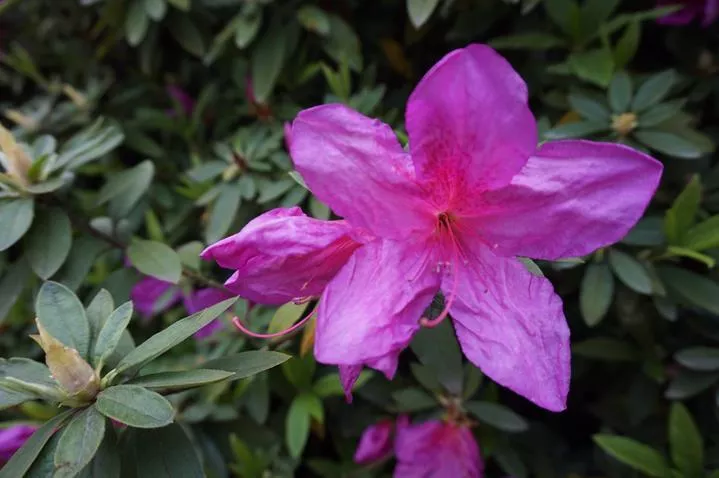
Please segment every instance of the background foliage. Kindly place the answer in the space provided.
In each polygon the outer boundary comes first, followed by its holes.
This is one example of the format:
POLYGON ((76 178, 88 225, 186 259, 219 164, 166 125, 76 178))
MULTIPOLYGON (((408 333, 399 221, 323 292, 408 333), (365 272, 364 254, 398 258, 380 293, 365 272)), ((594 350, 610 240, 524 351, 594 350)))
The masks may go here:
MULTIPOLYGON (((64 476, 200 476, 313 476, 390 476, 391 462, 363 468, 351 462, 358 436, 366 426, 404 412, 419 417, 439 416, 447 403, 460 403, 477 422, 474 431, 488 465, 487 476, 542 477, 701 477, 719 468, 719 181, 713 153, 719 133, 718 26, 664 26, 654 21, 672 10, 647 1, 591 0, 336 0, 6 0, 0 4, 0 110, 16 141, 2 134, 4 173, 0 180, 0 356, 43 360, 42 350, 27 336, 37 331, 33 318, 68 316, 73 330, 88 330, 84 339, 96 348, 88 360, 145 367, 142 373, 178 372, 183 388, 217 382, 175 394, 166 374, 132 385, 104 375, 105 395, 67 425, 97 430, 105 415, 133 425, 133 412, 112 407, 140 393, 154 411, 156 429, 118 428, 95 439, 96 454, 79 458, 71 452, 84 446, 47 431, 69 419, 56 406, 28 392, 22 400, 10 396, 6 381, 20 361, 0 362, 0 426, 46 422, 44 439, 27 463, 29 476, 48 476, 64 455, 75 459, 64 476), (489 43, 506 55, 526 80, 543 139, 579 137, 621 142, 650 152, 666 165, 662 184, 644 218, 622 242, 587 257, 539 265, 562 295, 573 336, 573 378, 567 412, 549 414, 494 384, 461 358, 449 326, 422 331, 402 358, 400 373, 393 383, 366 371, 351 406, 345 403, 335 369, 316 365, 311 355, 312 327, 295 336, 268 342, 244 338, 229 325, 208 338, 185 341, 208 317, 177 320, 189 314, 180 303, 151 319, 121 308, 143 274, 174 284, 166 294, 214 286, 226 278, 197 257, 203 246, 238 230, 254 216, 273 207, 300 205, 314 217, 329 218, 330 211, 293 178, 281 127, 301 109, 325 102, 342 102, 394 125, 401 138, 404 101, 422 74, 446 52, 473 42, 489 43), (287 357, 256 364, 238 352, 282 351, 294 357, 269 371, 287 357), (97 355, 98 324, 115 323, 101 343, 127 358, 97 355), (157 348, 149 351, 145 341, 160 330, 183 330, 157 348), (119 336, 128 320, 131 337, 119 336)), ((280 330, 300 318, 306 307, 292 304, 276 309, 256 307, 249 316, 253 329, 280 330)), ((247 305, 240 300, 232 307, 241 315, 247 305)))

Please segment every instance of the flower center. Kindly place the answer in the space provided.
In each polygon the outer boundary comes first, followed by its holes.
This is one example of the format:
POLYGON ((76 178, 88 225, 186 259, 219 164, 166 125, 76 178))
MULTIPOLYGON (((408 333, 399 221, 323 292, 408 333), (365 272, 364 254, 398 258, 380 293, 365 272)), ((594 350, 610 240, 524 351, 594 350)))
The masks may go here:
POLYGON ((612 118, 612 129, 616 132, 621 136, 626 136, 630 133, 637 127, 638 123, 638 119, 636 113, 628 112, 617 115, 612 118))

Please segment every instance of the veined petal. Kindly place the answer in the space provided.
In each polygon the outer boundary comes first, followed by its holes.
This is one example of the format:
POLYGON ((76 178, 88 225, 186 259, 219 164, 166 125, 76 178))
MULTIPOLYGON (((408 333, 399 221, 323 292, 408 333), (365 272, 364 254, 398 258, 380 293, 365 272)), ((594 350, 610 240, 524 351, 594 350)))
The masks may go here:
POLYGON ((135 308, 140 314, 146 318, 152 317, 167 310, 181 301, 182 297, 182 293, 180 288, 174 284, 151 277, 144 277, 133 286, 130 296, 135 308))
POLYGON ((525 83, 508 62, 491 48, 484 45, 472 45, 450 52, 425 75, 410 97, 406 113, 406 122, 411 153, 418 179, 431 193, 435 202, 462 200, 461 196, 470 192, 497 188, 508 184, 513 176, 519 172, 535 149, 537 141, 536 123, 527 103, 528 95, 525 83))
POLYGON ((360 244, 351 237, 352 227, 345 221, 323 221, 307 217, 298 207, 276 209, 261 215, 250 222, 243 230, 208 247, 201 255, 204 259, 214 259, 221 267, 237 269, 225 284, 229 289, 241 296, 257 303, 276 305, 288 302, 296 298, 320 295, 328 282, 337 272, 360 244))
POLYGON ((391 420, 387 419, 381 421, 366 428, 363 432, 353 458, 356 463, 361 464, 371 463, 387 457, 392 453, 393 447, 394 424, 391 420))
POLYGON ((529 161, 508 187, 485 194, 480 200, 472 227, 498 254, 523 256, 550 260, 584 255, 622 239, 643 214, 658 185, 663 167, 661 163, 646 155, 624 145, 577 140, 546 142, 529 161))
POLYGON ((315 358, 322 363, 354 366, 365 365, 381 371, 389 378, 393 376, 397 366, 397 356, 406 347, 417 330, 422 313, 431 302, 439 286, 439 276, 434 269, 432 257, 433 251, 422 244, 415 245, 386 240, 375 240, 359 248, 327 287, 321 298, 319 306, 315 342, 315 358))
POLYGON ((414 174, 408 154, 404 152, 391 128, 378 120, 369 118, 343 105, 333 104, 315 107, 301 112, 292 124, 290 148, 292 158, 296 167, 312 192, 335 212, 357 227, 364 228, 379 236, 389 238, 403 238, 418 230, 432 230, 433 218, 414 181, 414 174))
MULTIPOLYGON (((570 378, 570 357, 569 330, 564 317, 561 300, 554 292, 551 284, 546 278, 534 276, 516 259, 496 256, 482 243, 474 243, 465 248, 466 262, 458 271, 457 295, 451 308, 451 314, 460 345, 467 358, 495 381, 549 410, 560 411, 565 408, 570 378)), ((450 286, 446 278, 441 288, 446 292, 450 286)))
POLYGON ((406 417, 401 417, 397 424, 397 435, 395 445, 395 453, 397 457, 397 465, 394 472, 394 478, 481 478, 483 471, 483 465, 479 452, 479 448, 471 432, 467 427, 433 420, 416 425, 411 425, 406 417))

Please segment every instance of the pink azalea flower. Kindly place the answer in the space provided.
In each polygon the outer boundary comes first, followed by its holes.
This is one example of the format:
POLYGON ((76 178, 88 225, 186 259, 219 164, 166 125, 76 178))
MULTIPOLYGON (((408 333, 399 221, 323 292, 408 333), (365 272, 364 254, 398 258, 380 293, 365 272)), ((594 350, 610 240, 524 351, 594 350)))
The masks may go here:
POLYGON ((16 451, 20 449, 31 435, 37 430, 38 426, 24 425, 18 425, 0 429, 0 464, 9 461, 16 451))
POLYGON ((704 27, 708 26, 714 22, 719 16, 719 0, 657 0, 658 6, 681 5, 682 9, 658 19, 659 23, 670 25, 685 25, 691 23, 694 19, 699 18, 704 27))
POLYGON ((177 285, 157 279, 153 277, 146 276, 134 285, 130 295, 135 308, 144 318, 149 319, 169 309, 178 303, 182 298, 182 291, 177 285))
POLYGON ((354 461, 359 464, 366 464, 381 460, 391 455, 393 447, 394 424, 392 420, 387 419, 379 422, 366 428, 362 435, 357 449, 354 455, 354 461))
MULTIPOLYGON (((175 101, 180 105, 182 112, 185 116, 189 116, 193 113, 195 106, 195 101, 185 90, 178 86, 173 84, 171 84, 166 86, 166 90, 168 95, 175 101)), ((171 116, 174 112, 170 112, 171 116)))
POLYGON ((466 427, 450 423, 434 420, 415 425, 411 425, 406 417, 401 417, 398 421, 395 448, 397 463, 394 473, 394 478, 479 478, 483 476, 483 465, 480 455, 478 446, 470 430, 466 427))
POLYGON ((277 304, 308 297, 319 297, 314 356, 322 363, 340 365, 344 386, 348 391, 364 365, 394 377, 399 355, 422 325, 433 326, 450 314, 464 355, 494 380, 548 409, 556 411, 565 409, 570 376, 569 332, 560 301, 550 282, 527 271, 516 255, 548 260, 584 255, 620 240, 642 215, 659 182, 663 166, 651 157, 622 145, 578 140, 548 142, 537 147, 536 123, 528 106, 527 86, 504 58, 485 45, 472 45, 448 54, 425 75, 410 97, 406 112, 409 152, 404 151, 390 127, 339 104, 324 105, 302 111, 292 124, 290 151, 296 168, 315 196, 345 220, 322 221, 306 217, 298 208, 273 210, 254 219, 240 232, 208 247, 201 255, 235 271, 225 285, 255 303, 277 304), (445 298, 445 310, 434 320, 419 318, 440 290, 445 298))
MULTIPOLYGON (((184 307, 189 314, 193 314, 232 297, 231 293, 215 288, 206 288, 193 291, 190 295, 185 296, 183 299, 184 307)), ((210 336, 222 328, 222 320, 215 319, 204 327, 195 333, 194 337, 198 339, 202 339, 210 336)))

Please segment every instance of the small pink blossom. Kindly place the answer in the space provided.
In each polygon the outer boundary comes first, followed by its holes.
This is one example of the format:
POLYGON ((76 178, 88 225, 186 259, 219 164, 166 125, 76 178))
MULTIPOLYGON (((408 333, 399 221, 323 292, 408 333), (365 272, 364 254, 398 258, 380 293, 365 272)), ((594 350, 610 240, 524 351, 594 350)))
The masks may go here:
POLYGON ((196 103, 194 99, 182 88, 174 84, 166 85, 166 90, 168 94, 174 101, 178 103, 184 116, 189 116, 193 113, 196 103))
POLYGON ((659 23, 670 25, 685 25, 690 23, 697 18, 701 20, 702 26, 706 27, 713 23, 719 16, 719 0, 657 0, 658 6, 680 5, 682 9, 658 19, 659 23))
POLYGON ((398 421, 395 448, 397 463, 394 473, 394 478, 481 478, 483 474, 483 463, 481 459, 478 446, 469 428, 456 424, 434 420, 415 425, 410 424, 407 417, 401 417, 398 421))
POLYGON ((362 435, 357 449, 354 455, 354 461, 359 464, 366 464, 381 460, 390 456, 393 448, 393 444, 394 424, 392 420, 387 419, 379 422, 366 428, 362 435))
POLYGON ((16 451, 20 449, 31 435, 37 430, 38 426, 26 425, 17 425, 0 429, 0 464, 9 461, 16 451))
POLYGON ((296 168, 314 195, 344 220, 322 221, 307 217, 298 208, 275 209, 251 221, 242 231, 207 248, 201 256, 235 271, 226 284, 230 290, 252 301, 274 305, 319 296, 314 352, 318 362, 339 365, 346 394, 364 365, 394 377, 399 355, 422 325, 433 326, 450 314, 463 353, 490 378, 553 412, 565 409, 570 377, 569 333, 560 299, 547 279, 531 274, 516 256, 550 260, 584 255, 620 240, 641 217, 658 184, 663 169, 660 162, 627 146, 579 140, 547 142, 537 147, 536 123, 528 105, 527 86, 506 60, 486 45, 471 45, 448 54, 425 75, 410 97, 405 114, 410 151, 403 150, 390 126, 336 103, 301 111, 291 126, 290 152, 296 168), (420 318, 439 290, 445 297, 445 310, 435 319, 420 318))

